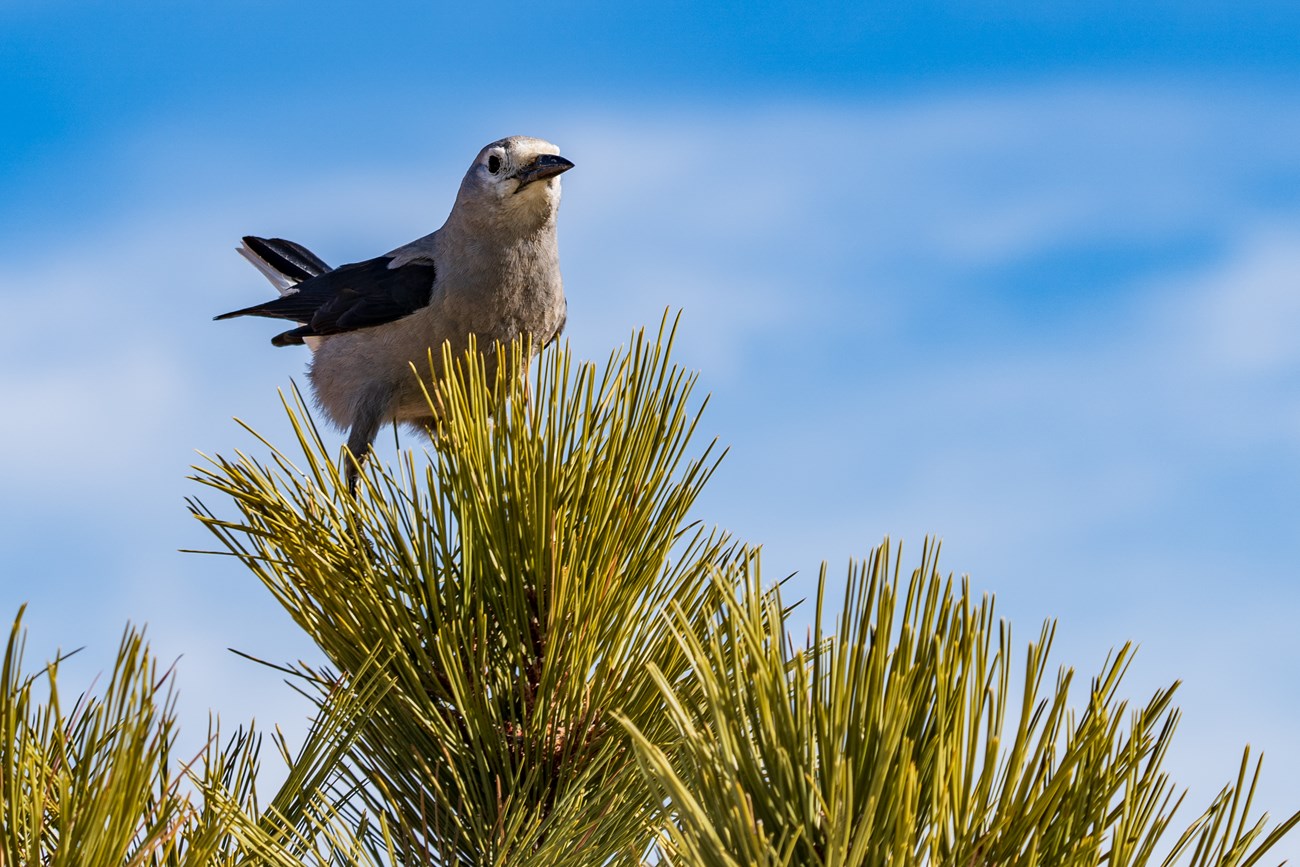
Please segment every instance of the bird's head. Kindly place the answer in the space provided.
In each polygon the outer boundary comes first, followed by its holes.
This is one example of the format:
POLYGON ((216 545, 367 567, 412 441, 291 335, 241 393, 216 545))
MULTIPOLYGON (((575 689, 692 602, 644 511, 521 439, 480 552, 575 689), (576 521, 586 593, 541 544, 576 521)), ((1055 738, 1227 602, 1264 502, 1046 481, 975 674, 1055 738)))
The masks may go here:
POLYGON ((506 222, 517 224, 522 228, 537 226, 554 219, 561 195, 559 175, 573 167, 574 163, 559 155, 559 147, 541 139, 524 136, 513 136, 493 142, 482 149, 464 178, 457 200, 457 209, 465 208, 474 221, 506 222))

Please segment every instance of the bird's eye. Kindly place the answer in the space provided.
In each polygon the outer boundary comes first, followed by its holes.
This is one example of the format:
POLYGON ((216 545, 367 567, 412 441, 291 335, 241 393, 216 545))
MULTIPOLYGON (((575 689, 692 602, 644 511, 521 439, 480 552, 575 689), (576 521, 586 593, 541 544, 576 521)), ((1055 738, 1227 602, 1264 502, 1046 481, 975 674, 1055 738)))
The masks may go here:
POLYGON ((500 170, 502 159, 496 155, 491 155, 487 162, 487 166, 490 173, 495 174, 500 170))

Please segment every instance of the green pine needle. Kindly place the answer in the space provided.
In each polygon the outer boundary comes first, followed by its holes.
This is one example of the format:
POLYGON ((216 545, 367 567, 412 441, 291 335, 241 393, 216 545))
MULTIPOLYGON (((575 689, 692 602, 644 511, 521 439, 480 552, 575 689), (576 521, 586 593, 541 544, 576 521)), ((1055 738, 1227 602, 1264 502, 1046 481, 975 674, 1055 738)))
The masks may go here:
POLYGON ((1251 810, 1260 765, 1245 752, 1237 780, 1186 826, 1173 823, 1182 798, 1163 768, 1178 717, 1172 685, 1131 706, 1120 689, 1133 652, 1122 646, 1087 684, 1048 662, 1055 627, 1049 622, 1016 660, 1009 627, 994 617, 993 602, 937 571, 937 546, 926 545, 910 574, 887 543, 850 569, 842 601, 830 602, 823 568, 808 639, 796 643, 779 587, 763 586, 758 554, 693 521, 693 504, 721 458, 715 445, 692 446, 704 402, 691 399, 695 379, 670 361, 674 325, 665 321, 655 337, 641 333, 603 364, 576 364, 562 345, 534 357, 525 343, 443 355, 444 378, 425 386, 438 422, 426 451, 404 453, 394 468, 366 460, 355 496, 345 480, 355 456, 330 452, 296 391, 283 400, 296 437, 291 453, 258 437, 257 453, 211 458, 195 478, 226 505, 224 517, 195 499, 190 508, 321 648, 325 666, 279 666, 316 705, 314 725, 296 754, 278 733, 271 741, 290 768, 284 786, 264 805, 256 792, 262 736, 250 729, 223 740, 215 720, 201 754, 178 759, 170 672, 160 673, 140 634, 128 629, 105 688, 66 707, 59 697, 57 660, 34 673, 23 670, 21 624, 15 621, 0 674, 0 866, 157 867, 187 865, 490 865, 494 867, 600 867, 635 864, 822 867, 1031 865, 1251 867, 1300 821, 1300 812, 1273 826, 1251 810))

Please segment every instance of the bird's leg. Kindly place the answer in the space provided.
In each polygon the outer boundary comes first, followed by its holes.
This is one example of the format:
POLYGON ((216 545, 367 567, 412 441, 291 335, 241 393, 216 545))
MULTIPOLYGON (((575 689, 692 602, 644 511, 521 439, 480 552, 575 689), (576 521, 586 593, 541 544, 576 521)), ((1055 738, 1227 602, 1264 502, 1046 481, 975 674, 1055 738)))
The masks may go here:
POLYGON ((345 466, 345 474, 349 493, 355 496, 358 487, 360 470, 369 455, 370 444, 361 433, 359 428, 354 427, 348 441, 348 449, 350 453, 350 459, 345 466))
POLYGON ((372 444, 385 416, 388 401, 386 393, 382 395, 371 392, 358 401, 354 408, 353 421, 348 440, 347 446, 352 458, 346 465, 346 476, 349 492, 355 496, 359 479, 360 470, 370 453, 372 444))

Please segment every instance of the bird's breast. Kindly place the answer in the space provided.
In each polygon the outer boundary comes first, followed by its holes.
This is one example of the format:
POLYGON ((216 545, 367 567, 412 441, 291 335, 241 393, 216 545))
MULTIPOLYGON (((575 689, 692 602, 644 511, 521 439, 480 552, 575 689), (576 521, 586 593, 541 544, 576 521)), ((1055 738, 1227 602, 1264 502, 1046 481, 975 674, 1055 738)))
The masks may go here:
MULTIPOLYGON (((549 341, 563 320, 564 310, 563 287, 553 238, 549 244, 530 241, 498 245, 488 245, 462 260, 440 268, 434 290, 435 306, 441 308, 445 319, 459 323, 461 329, 475 334, 481 339, 510 341, 524 332, 549 341)), ((440 265, 450 257, 441 256, 440 265)))

